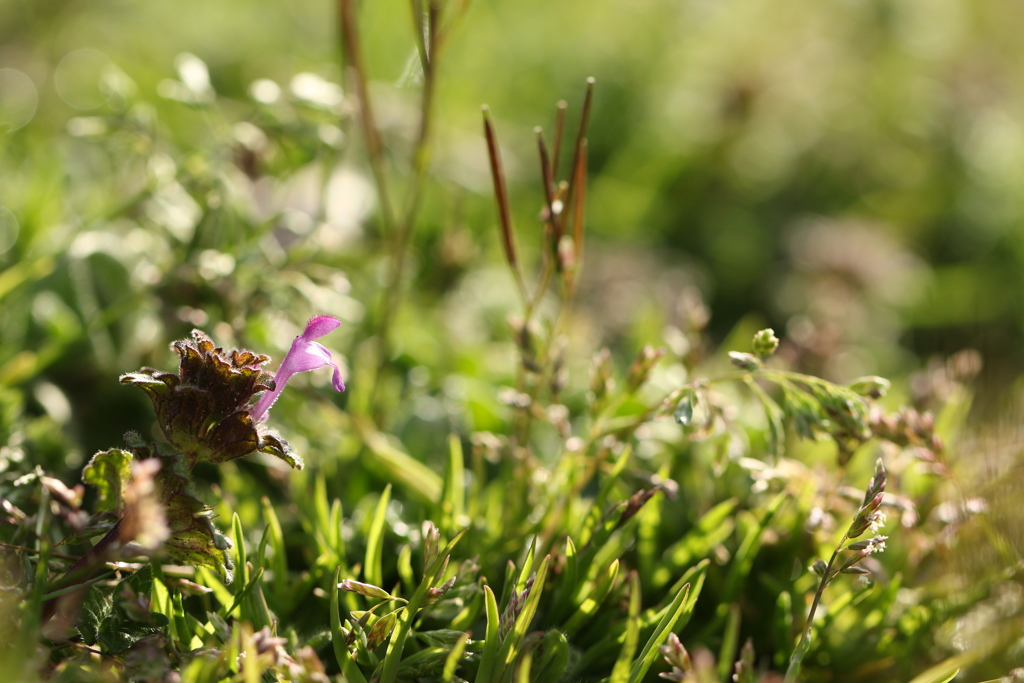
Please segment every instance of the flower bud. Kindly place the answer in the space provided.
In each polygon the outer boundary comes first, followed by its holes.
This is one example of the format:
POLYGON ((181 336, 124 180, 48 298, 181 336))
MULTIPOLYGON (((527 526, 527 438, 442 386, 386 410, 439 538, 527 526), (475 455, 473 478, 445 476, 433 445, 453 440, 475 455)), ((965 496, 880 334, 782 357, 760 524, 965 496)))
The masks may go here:
POLYGON ((634 360, 629 369, 627 377, 627 385, 630 391, 634 391, 644 384, 648 380, 650 373, 654 366, 664 354, 666 350, 660 348, 656 349, 649 345, 645 345, 634 360))
POLYGON ((753 353, 761 359, 765 359, 772 355, 778 348, 779 341, 772 328, 767 328, 755 333, 753 340, 753 353))
POLYGON ((849 389, 858 395, 878 399, 886 395, 892 385, 887 379, 876 376, 867 376, 854 381, 849 385, 849 389))
POLYGON ((733 351, 728 353, 731 364, 743 370, 750 372, 760 369, 762 366, 761 360, 753 354, 733 351))

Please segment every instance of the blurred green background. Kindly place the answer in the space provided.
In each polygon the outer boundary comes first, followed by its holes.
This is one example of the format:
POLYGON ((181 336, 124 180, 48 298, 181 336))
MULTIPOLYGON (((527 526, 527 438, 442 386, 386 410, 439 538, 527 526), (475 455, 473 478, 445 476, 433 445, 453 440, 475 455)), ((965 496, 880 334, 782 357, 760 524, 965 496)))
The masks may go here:
MULTIPOLYGON (((617 335, 632 311, 681 280, 700 285, 713 313, 712 328, 721 336, 752 310, 780 330, 828 375, 843 380, 868 371, 890 373, 911 370, 931 354, 979 347, 996 388, 1022 368, 1021 340, 1022 204, 1018 190, 1023 167, 1020 7, 996 2, 912 1, 540 2, 476 2, 452 41, 443 66, 435 160, 444 193, 435 192, 420 235, 442 234, 456 219, 474 247, 495 242, 478 109, 486 101, 497 116, 516 193, 525 196, 520 224, 529 224, 537 181, 530 136, 533 125, 551 126, 554 101, 562 97, 577 105, 585 76, 598 78, 591 142, 589 299, 610 306, 606 330, 617 335)), ((154 135, 147 152, 169 154, 231 135, 224 126, 251 111, 250 85, 267 78, 287 89, 295 74, 309 72, 339 82, 334 10, 328 3, 206 2, 151 3, 6 0, 0 17, 0 119, 19 128, 4 134, 0 194, 4 212, 3 265, 24 264, 43 252, 65 259, 71 240, 143 184, 144 153, 97 149, 82 118, 108 114, 113 104, 99 81, 112 64, 123 75, 129 103, 148 102, 154 135), (221 117, 200 116, 159 95, 181 53, 192 53, 208 65, 221 117), (21 231, 11 246, 12 219, 21 231)), ((381 92, 386 125, 399 137, 409 124, 411 28, 406 2, 382 1, 364 7, 368 62, 381 92)), ((281 174, 291 176, 312 160, 292 157, 281 174)), ((8 357, 18 331, 4 330, 8 357)), ((359 173, 358 151, 343 154, 359 173)), ((347 209, 361 228, 366 215, 347 209)))

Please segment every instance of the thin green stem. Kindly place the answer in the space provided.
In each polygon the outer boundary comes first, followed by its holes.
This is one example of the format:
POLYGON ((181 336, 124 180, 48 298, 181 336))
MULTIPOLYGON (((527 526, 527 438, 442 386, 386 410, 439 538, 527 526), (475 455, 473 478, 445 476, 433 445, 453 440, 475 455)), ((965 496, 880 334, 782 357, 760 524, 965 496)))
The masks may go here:
POLYGON ((803 659, 810 647, 811 631, 815 614, 825 589, 834 577, 832 570, 839 553, 843 550, 848 539, 849 531, 847 531, 835 549, 826 567, 813 600, 801 638, 793 653, 785 676, 784 683, 796 683, 803 659))

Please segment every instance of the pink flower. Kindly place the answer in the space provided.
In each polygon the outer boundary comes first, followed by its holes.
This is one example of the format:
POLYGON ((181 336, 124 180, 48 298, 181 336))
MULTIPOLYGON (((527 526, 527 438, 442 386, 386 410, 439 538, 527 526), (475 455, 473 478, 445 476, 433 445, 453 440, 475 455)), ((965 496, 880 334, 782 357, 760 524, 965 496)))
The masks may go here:
POLYGON ((332 359, 330 352, 322 345, 314 341, 339 327, 341 322, 334 317, 323 315, 312 318, 307 325, 304 332, 294 340, 289 351, 274 377, 275 389, 264 393, 250 413, 251 418, 256 422, 265 420, 268 411, 276 400, 291 376, 297 373, 329 366, 334 367, 333 386, 339 392, 345 390, 339 367, 332 359))

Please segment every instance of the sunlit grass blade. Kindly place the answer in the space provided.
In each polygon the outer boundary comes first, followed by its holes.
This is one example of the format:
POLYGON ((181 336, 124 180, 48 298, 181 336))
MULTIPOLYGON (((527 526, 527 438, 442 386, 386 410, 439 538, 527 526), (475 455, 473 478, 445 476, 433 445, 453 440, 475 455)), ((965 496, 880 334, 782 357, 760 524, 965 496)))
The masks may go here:
POLYGON ((564 621, 573 605, 573 600, 578 588, 579 576, 578 553, 571 537, 566 537, 565 565, 558 586, 558 594, 553 605, 551 606, 550 613, 553 623, 564 621))
POLYGON ((536 578, 524 605, 514 624, 512 630, 508 633, 499 653, 498 660, 501 671, 500 680, 507 680, 512 672, 512 665, 521 643, 529 628, 537 609, 546 580, 550 557, 546 555, 537 571, 536 578))
POLYGON ((722 601, 720 607, 728 604, 732 601, 737 599, 742 582, 748 575, 752 567, 761 543, 764 533, 781 506, 788 496, 787 492, 781 492, 768 505, 755 525, 751 527, 737 551, 734 558, 722 592, 722 601))
POLYGON ((591 589, 584 594, 579 607, 570 619, 564 624, 563 629, 567 634, 572 635, 593 618, 598 609, 611 591, 618 575, 619 561, 616 559, 611 562, 605 570, 592 585, 591 589))
POLYGON ((234 513, 232 519, 232 526, 234 539, 236 559, 236 564, 235 581, 233 587, 237 595, 249 581, 248 567, 244 539, 244 534, 240 518, 238 514, 234 513))
POLYGON ((669 581, 673 574, 672 570, 690 565, 694 562, 707 556, 715 546, 726 540, 733 532, 735 525, 732 515, 739 501, 733 498, 716 505, 706 512, 692 529, 681 539, 670 546, 663 553, 665 563, 654 572, 655 576, 654 588, 659 588, 669 581))
POLYGON ((225 612, 225 614, 230 614, 243 603, 246 597, 250 595, 263 576, 264 570, 262 567, 254 571, 252 578, 243 585, 235 596, 234 600, 229 608, 225 612))
POLYGON ((446 658, 442 675, 442 683, 453 683, 457 669, 465 651, 466 644, 469 639, 470 633, 463 633, 458 639, 448 654, 446 658))
POLYGON ((641 587, 639 575, 636 571, 631 571, 629 575, 630 591, 630 596, 625 637, 625 641, 618 657, 613 667, 609 683, 628 683, 633 659, 638 645, 640 624, 641 594, 641 587))
POLYGON ((525 588, 527 582, 533 568, 535 554, 537 542, 535 537, 530 546, 516 582, 514 590, 521 591, 525 588))
POLYGON ((687 623, 702 589, 709 561, 704 560, 694 568, 692 575, 688 577, 693 583, 692 590, 690 582, 683 584, 670 604, 631 669, 629 683, 640 683, 651 666, 660 655, 659 648, 666 640, 669 633, 681 628, 687 623))
POLYGON ((446 463, 441 503, 440 529, 445 536, 453 533, 465 515, 465 489, 464 458, 461 440, 457 434, 450 434, 449 439, 448 457, 446 463))
POLYGON ((632 450, 628 445, 617 458, 594 499, 589 512, 574 536, 579 539, 581 547, 587 545, 605 513, 605 507, 611 492, 619 477, 624 470, 630 459, 632 450))
POLYGON ((565 634, 558 630, 552 629, 545 634, 535 649, 537 653, 534 679, 534 683, 557 683, 563 678, 570 656, 569 646, 565 634))
POLYGON ((375 585, 383 584, 382 556, 383 550, 383 538, 387 507, 390 501, 391 489, 390 484, 385 487, 378 501, 367 537, 367 542, 364 561, 363 574, 366 582, 375 585))
POLYGON ((516 664, 513 678, 516 683, 530 683, 531 679, 532 657, 532 652, 526 650, 518 659, 516 664))
POLYGON ((385 480, 393 483, 412 498, 425 505, 436 505, 440 499, 443 486, 442 479, 431 469, 396 446, 366 418, 362 416, 352 416, 351 423, 359 433, 360 437, 372 456, 366 459, 363 464, 385 480))
POLYGON ((718 659, 718 668, 719 680, 728 681, 733 670, 733 663, 738 645, 740 621, 741 614, 739 605, 735 603, 729 606, 726 624, 718 659))
POLYGON ((478 671, 477 680, 481 683, 488 683, 494 679, 494 671, 498 661, 498 656, 501 645, 501 639, 499 634, 500 616, 497 601, 491 587, 485 584, 484 588, 486 619, 486 629, 480 665, 478 671))
POLYGON ((396 680, 406 641, 411 630, 413 622, 428 592, 443 573, 448 564, 449 557, 455 546, 465 535, 465 529, 451 540, 439 554, 435 561, 425 570, 423 579, 409 600, 408 604, 399 617, 397 626, 391 635, 381 669, 380 683, 392 683, 396 680))
POLYGON ((274 594, 280 599, 285 595, 288 586, 287 565, 287 558, 282 528, 276 513, 268 497, 263 496, 261 500, 270 547, 273 551, 270 561, 270 568, 273 573, 274 594))

